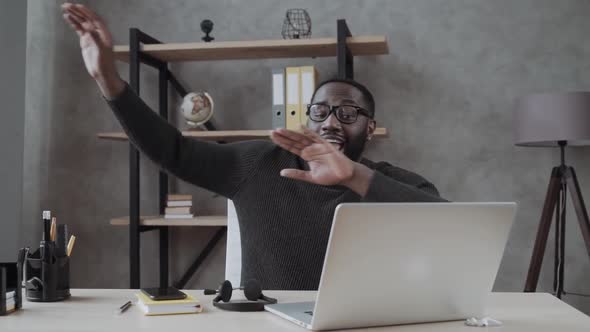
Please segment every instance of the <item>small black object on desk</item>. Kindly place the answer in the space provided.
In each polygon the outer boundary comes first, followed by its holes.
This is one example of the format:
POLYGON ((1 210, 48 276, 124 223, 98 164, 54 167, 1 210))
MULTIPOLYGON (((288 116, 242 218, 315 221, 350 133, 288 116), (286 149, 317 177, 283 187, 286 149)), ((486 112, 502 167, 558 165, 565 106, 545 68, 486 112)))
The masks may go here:
POLYGON ((24 272, 26 295, 27 300, 35 302, 52 302, 64 300, 70 297, 69 274, 70 270, 69 266, 70 262, 69 256, 63 254, 63 250, 56 248, 52 241, 46 242, 42 240, 40 248, 31 254, 25 257, 24 272))
POLYGON ((188 296, 183 292, 174 287, 160 287, 158 288, 142 288, 141 291, 143 293, 151 299, 155 301, 180 300, 184 299, 188 296))
POLYGON ((265 305, 277 303, 277 299, 265 296, 262 293, 261 287, 258 281, 252 279, 245 282, 244 286, 239 288, 234 288, 229 280, 225 280, 219 287, 217 290, 207 289, 203 290, 205 295, 210 295, 217 294, 213 301, 213 305, 218 308, 229 311, 251 312, 254 311, 263 311, 265 305), (247 300, 243 300, 231 301, 232 293, 234 289, 242 289, 247 300))
POLYGON ((124 313, 128 308, 132 306, 132 301, 127 301, 127 302, 120 307, 119 307, 117 312, 120 314, 124 313))
POLYGON ((64 300, 70 297, 69 275, 70 271, 69 265, 70 261, 69 257, 75 236, 71 238, 71 244, 66 244, 68 230, 66 225, 57 225, 56 219, 51 217, 51 212, 46 210, 43 214, 42 218, 44 231, 43 238, 38 249, 30 255, 28 248, 20 250, 23 252, 23 277, 26 290, 26 299, 33 302, 51 302, 64 300))

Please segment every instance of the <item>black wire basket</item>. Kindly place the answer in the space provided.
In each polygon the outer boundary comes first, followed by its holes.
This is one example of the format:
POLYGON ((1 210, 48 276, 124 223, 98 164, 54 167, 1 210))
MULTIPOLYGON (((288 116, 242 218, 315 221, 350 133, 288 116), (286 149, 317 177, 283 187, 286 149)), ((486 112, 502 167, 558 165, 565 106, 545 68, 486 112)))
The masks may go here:
POLYGON ((290 9, 286 12, 282 30, 282 37, 285 39, 296 39, 311 38, 311 21, 310 17, 308 13, 305 9, 290 9))

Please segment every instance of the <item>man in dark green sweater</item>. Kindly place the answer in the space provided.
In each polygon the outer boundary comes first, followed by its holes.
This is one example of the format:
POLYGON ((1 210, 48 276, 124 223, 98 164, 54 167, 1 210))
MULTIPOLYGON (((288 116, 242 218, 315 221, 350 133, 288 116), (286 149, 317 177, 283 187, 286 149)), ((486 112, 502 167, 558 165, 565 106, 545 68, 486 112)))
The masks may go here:
POLYGON ((272 142, 259 140, 227 144, 211 143, 183 137, 180 132, 150 109, 119 76, 115 67, 111 35, 101 19, 85 6, 65 3, 63 7, 64 18, 79 35, 83 58, 88 72, 96 81, 103 95, 132 142, 146 155, 164 169, 185 181, 232 199, 235 205, 240 225, 242 249, 242 280, 257 279, 264 289, 317 289, 334 212, 337 205, 343 202, 392 202, 443 201, 435 187, 421 176, 383 162, 375 163, 361 157, 366 142, 371 139, 375 129, 373 96, 365 87, 353 81, 339 80, 330 81, 317 88, 310 106, 308 127, 299 132, 282 129, 272 131, 272 142))

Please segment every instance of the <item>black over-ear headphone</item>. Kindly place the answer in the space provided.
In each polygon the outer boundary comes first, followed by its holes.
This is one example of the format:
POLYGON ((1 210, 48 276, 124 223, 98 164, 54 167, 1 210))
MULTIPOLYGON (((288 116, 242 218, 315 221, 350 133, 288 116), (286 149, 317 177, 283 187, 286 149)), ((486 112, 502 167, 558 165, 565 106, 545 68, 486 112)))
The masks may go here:
POLYGON ((245 282, 244 286, 236 289, 243 289, 246 300, 231 301, 232 292, 234 289, 230 281, 225 280, 217 290, 207 289, 203 290, 205 295, 210 295, 217 294, 213 301, 214 306, 224 310, 245 312, 252 311, 263 311, 266 304, 272 304, 277 303, 277 300, 263 295, 260 285, 256 280, 249 280, 245 282))

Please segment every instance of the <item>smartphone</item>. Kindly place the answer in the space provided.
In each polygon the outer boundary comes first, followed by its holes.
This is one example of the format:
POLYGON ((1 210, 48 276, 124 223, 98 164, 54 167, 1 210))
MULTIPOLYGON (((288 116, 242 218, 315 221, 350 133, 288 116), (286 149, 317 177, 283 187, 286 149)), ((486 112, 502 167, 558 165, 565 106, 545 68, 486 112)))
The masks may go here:
POLYGON ((162 300, 177 300, 186 298, 187 295, 183 292, 173 287, 169 287, 165 288, 142 288, 141 291, 146 295, 153 300, 157 301, 162 300))

